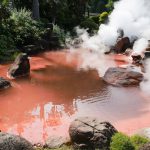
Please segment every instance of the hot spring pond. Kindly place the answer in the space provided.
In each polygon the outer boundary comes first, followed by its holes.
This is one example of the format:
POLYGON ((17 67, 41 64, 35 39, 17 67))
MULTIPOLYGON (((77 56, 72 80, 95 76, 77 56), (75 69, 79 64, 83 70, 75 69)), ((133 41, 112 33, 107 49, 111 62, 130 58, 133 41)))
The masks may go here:
MULTIPOLYGON (((16 80, 12 80, 12 88, 0 92, 0 130, 20 135, 26 138, 33 143, 43 142, 51 135, 68 135, 68 127, 71 121, 77 117, 84 116, 93 116, 105 121, 109 121, 119 130, 128 134, 131 134, 138 129, 150 126, 150 98, 146 97, 140 90, 139 87, 125 88, 119 88, 110 86, 103 82, 96 70, 83 70, 78 67, 82 61, 79 57, 79 54, 73 54, 70 56, 69 52, 63 51, 59 52, 49 52, 30 58, 31 68, 31 73, 30 77, 20 78, 16 80)), ((113 59, 117 66, 127 63, 124 58, 126 56, 112 56, 107 61, 109 65, 113 59)), ((6 73, 9 65, 0 65, 0 76, 7 78, 6 77, 6 73)))

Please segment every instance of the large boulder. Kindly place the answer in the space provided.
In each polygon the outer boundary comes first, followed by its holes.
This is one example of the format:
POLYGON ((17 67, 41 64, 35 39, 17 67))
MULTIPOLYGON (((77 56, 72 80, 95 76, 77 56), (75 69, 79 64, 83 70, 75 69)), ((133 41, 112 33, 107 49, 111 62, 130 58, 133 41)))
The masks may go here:
POLYGON ((0 78, 0 90, 5 89, 11 87, 11 83, 7 80, 1 77, 0 78))
POLYGON ((116 44, 113 49, 114 49, 115 52, 119 53, 123 53, 127 50, 125 49, 131 48, 131 46, 130 39, 128 37, 124 37, 122 38, 118 38, 117 42, 116 43, 116 44))
POLYGON ((115 67, 113 68, 109 68, 106 72, 103 78, 104 81, 112 85, 117 86, 130 86, 139 85, 139 84, 143 79, 143 74, 139 72, 137 72, 127 68, 115 67))
POLYGON ((108 149, 108 148, 110 145, 111 137, 118 131, 108 122, 102 122, 99 120, 95 118, 85 117, 81 118, 79 118, 73 121, 70 126, 69 131, 70 136, 72 144, 73 144, 73 148, 76 150, 76 149, 85 150, 85 149, 87 150, 104 149, 108 149))
POLYGON ((34 149, 31 143, 26 140, 23 138, 19 136, 13 135, 6 133, 0 132, 0 150, 34 150, 34 149))
POLYGON ((11 66, 8 71, 8 77, 13 78, 19 77, 22 76, 29 75, 30 71, 30 65, 29 60, 27 54, 23 53, 21 54, 19 54, 15 61, 11 66))

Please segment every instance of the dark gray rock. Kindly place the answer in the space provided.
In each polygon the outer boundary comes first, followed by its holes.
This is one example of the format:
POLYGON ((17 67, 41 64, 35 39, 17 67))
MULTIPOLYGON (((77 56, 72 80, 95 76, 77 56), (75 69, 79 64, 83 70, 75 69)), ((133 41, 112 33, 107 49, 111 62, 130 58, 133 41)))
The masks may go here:
POLYGON ((85 118, 79 118, 73 121, 70 126, 69 131, 70 136, 72 144, 74 149, 87 150, 103 149, 107 150, 110 145, 111 137, 118 131, 108 122, 102 122, 97 119, 88 117, 83 117, 85 118))
POLYGON ((67 145, 70 141, 69 137, 59 136, 53 136, 49 137, 46 141, 45 147, 47 148, 54 149, 59 148, 64 145, 67 145))
POLYGON ((143 74, 135 71, 130 70, 132 69, 117 67, 113 67, 115 68, 109 68, 106 72, 103 78, 104 81, 112 85, 117 86, 132 86, 139 85, 139 84, 143 79, 143 74))
POLYGON ((11 66, 8 71, 8 77, 13 78, 14 78, 22 76, 29 75, 30 73, 30 65, 29 60, 27 54, 21 53, 23 54, 19 54, 15 61, 11 66))
POLYGON ((0 150, 34 150, 34 149, 31 143, 30 143, 26 140, 23 138, 19 136, 13 135, 6 133, 0 132, 0 150))
POLYGON ((7 80, 1 77, 0 78, 0 90, 5 89, 11 87, 11 83, 7 80))

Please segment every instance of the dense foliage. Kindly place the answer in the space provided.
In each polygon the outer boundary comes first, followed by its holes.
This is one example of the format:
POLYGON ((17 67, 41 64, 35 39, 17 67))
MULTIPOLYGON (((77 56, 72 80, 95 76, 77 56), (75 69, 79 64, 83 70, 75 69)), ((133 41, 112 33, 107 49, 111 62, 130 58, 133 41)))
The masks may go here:
POLYGON ((119 133, 115 134, 112 138, 112 141, 110 146, 110 150, 135 150, 134 146, 131 141, 129 137, 121 133, 119 133))
POLYGON ((56 35, 60 45, 64 45, 65 39, 69 32, 73 32, 74 27, 79 26, 83 28, 88 29, 87 31, 91 33, 95 33, 98 29, 100 24, 106 22, 108 18, 108 14, 112 11, 114 2, 115 0, 45 0, 30 0, 26 1, 20 0, 1 0, 0 3, 0 61, 4 56, 11 57, 12 54, 8 53, 14 51, 16 54, 16 50, 28 45, 34 45, 36 41, 40 40, 44 37, 44 40, 50 40, 46 42, 47 47, 57 44, 49 44, 51 39, 55 39, 54 43, 56 40, 56 35), (52 27, 49 27, 49 24, 53 24, 52 27), (51 38, 52 35, 55 38, 51 38))
POLYGON ((139 148, 145 144, 149 143, 150 141, 148 138, 137 135, 135 135, 131 137, 131 141, 133 144, 135 148, 135 150, 139 150, 139 148))
POLYGON ((137 135, 136 135, 129 137, 126 135, 122 133, 117 133, 112 137, 112 141, 110 145, 110 150, 140 150, 141 147, 146 144, 150 142, 150 140, 148 138, 137 135))

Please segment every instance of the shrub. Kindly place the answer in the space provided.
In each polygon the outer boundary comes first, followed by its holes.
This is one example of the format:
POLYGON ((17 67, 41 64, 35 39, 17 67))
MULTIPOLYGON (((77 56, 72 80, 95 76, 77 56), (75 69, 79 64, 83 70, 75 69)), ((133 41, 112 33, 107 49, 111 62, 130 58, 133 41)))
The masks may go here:
POLYGON ((9 18, 10 14, 10 11, 6 5, 2 3, 2 5, 0 1, 0 3, 0 22, 4 19, 5 19, 9 18))
POLYGON ((131 141, 129 137, 121 133, 117 133, 112 137, 112 141, 110 145, 110 150, 135 150, 134 146, 131 141))
POLYGON ((41 35, 44 30, 41 23, 32 19, 31 14, 31 12, 25 9, 17 10, 16 9, 11 12, 11 15, 8 21, 10 33, 13 35, 14 35, 15 43, 16 41, 17 46, 21 46, 25 44, 29 44, 34 42, 32 41, 39 39, 41 35))
POLYGON ((99 24, 99 19, 100 15, 96 15, 98 16, 94 16, 90 17, 96 24, 99 24))
POLYGON ((86 29, 88 29, 88 32, 92 33, 93 32, 96 30, 98 30, 99 26, 91 19, 89 18, 87 19, 82 22, 81 21, 80 27, 86 29))
POLYGON ((100 14, 99 18, 99 22, 102 23, 104 23, 108 18, 108 14, 109 16, 108 12, 102 12, 104 13, 100 14))
POLYGON ((57 36, 59 41, 58 42, 60 43, 58 43, 60 46, 64 46, 65 41, 66 37, 65 31, 62 29, 57 25, 53 25, 53 32, 52 33, 57 36))
POLYGON ((148 138, 137 135, 135 135, 131 137, 131 141, 134 146, 136 150, 140 150, 138 149, 145 144, 149 143, 150 141, 148 138))

